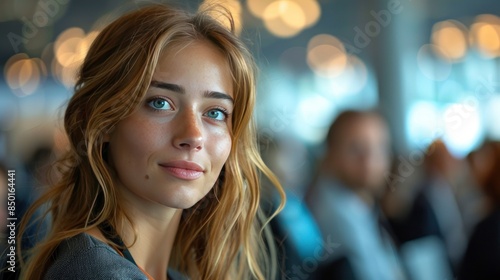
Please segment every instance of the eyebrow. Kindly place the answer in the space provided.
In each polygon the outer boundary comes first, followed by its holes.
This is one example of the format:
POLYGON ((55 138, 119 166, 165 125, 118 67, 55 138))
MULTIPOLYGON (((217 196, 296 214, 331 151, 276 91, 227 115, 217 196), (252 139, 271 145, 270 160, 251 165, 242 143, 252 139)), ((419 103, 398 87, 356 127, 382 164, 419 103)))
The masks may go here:
MULTIPOLYGON (((171 91, 182 94, 185 94, 185 89, 181 86, 174 84, 157 81, 153 80, 150 85, 150 86, 154 87, 171 91)), ((225 99, 230 101, 234 104, 234 99, 229 95, 225 93, 216 91, 205 91, 203 95, 205 97, 210 98, 221 99, 225 99)))

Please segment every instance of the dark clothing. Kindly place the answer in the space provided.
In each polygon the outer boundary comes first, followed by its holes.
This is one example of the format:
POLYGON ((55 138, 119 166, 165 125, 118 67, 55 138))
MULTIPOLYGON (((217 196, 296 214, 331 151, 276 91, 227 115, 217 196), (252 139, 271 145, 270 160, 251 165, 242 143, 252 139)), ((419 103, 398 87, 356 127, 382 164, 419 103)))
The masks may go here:
POLYGON ((498 208, 477 225, 470 239, 461 267, 459 277, 460 280, 475 280, 500 279, 500 208, 498 208))
MULTIPOLYGON (((82 233, 66 240, 59 246, 56 252, 54 261, 44 276, 44 279, 51 280, 63 279, 100 280, 107 280, 111 279, 122 280, 148 280, 147 276, 135 265, 120 255, 109 245, 85 233, 82 233)), ((168 276, 169 279, 179 280, 183 279, 175 276, 169 271, 168 276)))

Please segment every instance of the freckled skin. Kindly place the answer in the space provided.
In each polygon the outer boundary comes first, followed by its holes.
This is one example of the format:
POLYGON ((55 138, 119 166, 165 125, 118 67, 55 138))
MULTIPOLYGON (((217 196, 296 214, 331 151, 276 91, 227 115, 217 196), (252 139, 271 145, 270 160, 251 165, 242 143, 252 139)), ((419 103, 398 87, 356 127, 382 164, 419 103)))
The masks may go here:
POLYGON ((203 95, 208 91, 215 91, 224 93, 234 98, 230 69, 228 63, 216 47, 205 41, 196 41, 182 48, 170 49, 161 57, 152 80, 178 85, 184 89, 183 93, 151 86, 142 102, 134 113, 117 124, 115 128, 106 138, 109 142, 111 166, 117 171, 116 185, 132 203, 147 204, 157 204, 173 208, 183 209, 191 207, 208 193, 216 181, 224 164, 229 156, 232 144, 230 135, 231 119, 230 115, 221 121, 212 116, 223 116, 216 108, 223 108, 230 114, 234 108, 231 100, 212 98, 203 95), (198 163, 204 170, 202 176, 194 180, 181 179, 165 171, 160 164, 178 160, 198 163), (165 104, 166 110, 155 110, 157 104, 165 104))

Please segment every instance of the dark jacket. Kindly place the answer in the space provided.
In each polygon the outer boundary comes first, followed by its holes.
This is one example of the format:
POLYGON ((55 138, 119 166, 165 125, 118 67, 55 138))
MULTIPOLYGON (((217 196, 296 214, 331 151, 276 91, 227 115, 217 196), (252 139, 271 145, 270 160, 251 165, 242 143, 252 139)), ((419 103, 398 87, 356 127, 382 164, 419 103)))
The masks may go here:
MULTIPOLYGON (((43 279, 52 280, 64 279, 95 280, 148 280, 147 276, 134 264, 120 255, 109 245, 87 234, 82 233, 63 242, 57 249, 53 263, 49 268, 43 279)), ((180 280, 184 278, 177 276, 175 272, 168 271, 168 279, 180 280)))

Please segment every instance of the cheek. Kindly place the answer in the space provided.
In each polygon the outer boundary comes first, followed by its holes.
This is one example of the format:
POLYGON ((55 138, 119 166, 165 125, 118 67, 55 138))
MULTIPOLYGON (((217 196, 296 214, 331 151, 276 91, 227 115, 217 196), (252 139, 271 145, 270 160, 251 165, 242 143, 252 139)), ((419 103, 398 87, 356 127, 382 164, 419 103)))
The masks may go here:
POLYGON ((227 160, 231 151, 232 143, 231 137, 227 134, 223 134, 218 136, 212 143, 213 143, 210 148, 211 161, 212 161, 214 169, 220 170, 227 160))
POLYGON ((110 140, 110 150, 114 166, 120 170, 117 171, 124 170, 135 169, 135 171, 144 169, 148 163, 148 157, 157 146, 161 144, 161 138, 154 131, 150 129, 148 123, 141 123, 141 125, 136 125, 133 123, 125 122, 117 128, 110 140))

